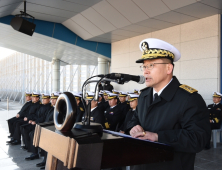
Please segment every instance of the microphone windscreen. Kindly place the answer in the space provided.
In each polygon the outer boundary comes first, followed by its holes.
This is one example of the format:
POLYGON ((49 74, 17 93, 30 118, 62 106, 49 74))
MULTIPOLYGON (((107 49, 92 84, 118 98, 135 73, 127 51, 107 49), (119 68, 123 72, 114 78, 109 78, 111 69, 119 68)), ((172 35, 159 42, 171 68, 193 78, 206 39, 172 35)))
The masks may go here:
POLYGON ((142 75, 137 75, 140 77, 140 81, 137 83, 141 84, 144 84, 145 82, 145 77, 142 75))

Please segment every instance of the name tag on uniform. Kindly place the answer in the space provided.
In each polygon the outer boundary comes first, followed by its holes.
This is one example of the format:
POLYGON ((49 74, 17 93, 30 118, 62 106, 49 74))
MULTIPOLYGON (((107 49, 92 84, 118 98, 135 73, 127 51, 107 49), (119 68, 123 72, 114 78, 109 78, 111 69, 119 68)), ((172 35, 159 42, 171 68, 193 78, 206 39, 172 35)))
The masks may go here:
POLYGON ((90 117, 90 121, 94 121, 94 117, 90 117))
POLYGON ((113 115, 115 113, 111 112, 109 114, 113 115))

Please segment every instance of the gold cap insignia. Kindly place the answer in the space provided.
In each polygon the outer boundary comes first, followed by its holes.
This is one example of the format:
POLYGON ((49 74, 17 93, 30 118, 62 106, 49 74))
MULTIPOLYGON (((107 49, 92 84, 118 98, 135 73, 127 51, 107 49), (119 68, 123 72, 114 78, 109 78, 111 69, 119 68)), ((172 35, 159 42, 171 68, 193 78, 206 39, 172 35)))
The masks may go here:
POLYGON ((148 43, 147 42, 143 42, 141 45, 142 50, 143 48, 144 54, 148 53, 149 47, 148 43))

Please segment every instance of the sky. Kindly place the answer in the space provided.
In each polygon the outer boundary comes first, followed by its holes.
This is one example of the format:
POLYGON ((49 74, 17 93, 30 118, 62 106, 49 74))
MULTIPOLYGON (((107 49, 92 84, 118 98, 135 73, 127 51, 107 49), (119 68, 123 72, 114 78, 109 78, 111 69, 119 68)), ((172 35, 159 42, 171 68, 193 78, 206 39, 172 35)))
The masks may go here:
POLYGON ((2 47, 0 47, 0 59, 2 59, 16 52, 16 51, 2 47))

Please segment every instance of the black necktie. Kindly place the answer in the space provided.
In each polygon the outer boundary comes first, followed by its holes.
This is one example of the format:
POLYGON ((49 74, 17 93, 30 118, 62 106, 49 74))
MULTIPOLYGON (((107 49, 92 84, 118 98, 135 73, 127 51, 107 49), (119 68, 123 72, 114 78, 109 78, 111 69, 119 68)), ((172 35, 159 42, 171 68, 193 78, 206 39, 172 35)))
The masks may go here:
POLYGON ((153 97, 153 103, 158 96, 158 93, 155 93, 153 97))

